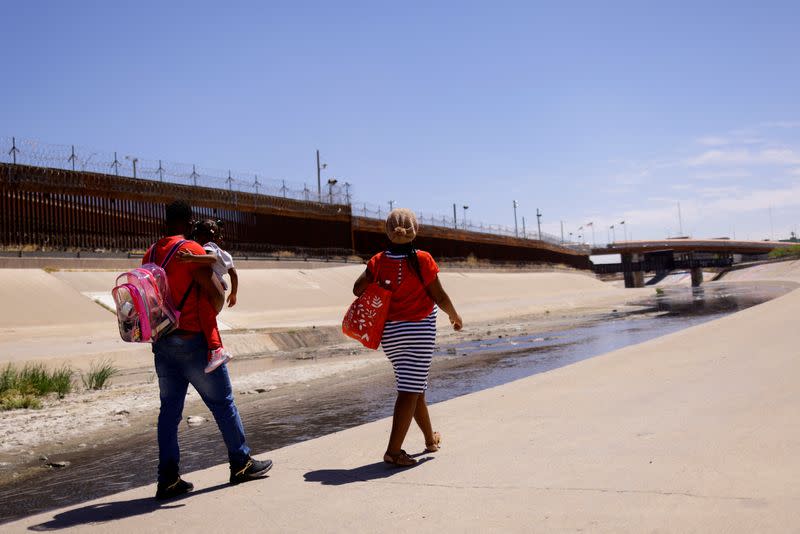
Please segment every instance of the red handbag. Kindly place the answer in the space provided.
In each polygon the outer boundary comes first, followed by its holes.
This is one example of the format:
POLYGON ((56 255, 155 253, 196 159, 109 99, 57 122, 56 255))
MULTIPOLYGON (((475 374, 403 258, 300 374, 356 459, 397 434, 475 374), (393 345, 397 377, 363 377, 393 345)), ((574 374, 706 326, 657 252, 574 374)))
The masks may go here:
POLYGON ((388 315, 392 291, 382 287, 377 281, 370 284, 362 294, 356 298, 347 311, 342 322, 342 332, 349 337, 357 340, 370 349, 377 350, 381 342, 384 326, 388 315))

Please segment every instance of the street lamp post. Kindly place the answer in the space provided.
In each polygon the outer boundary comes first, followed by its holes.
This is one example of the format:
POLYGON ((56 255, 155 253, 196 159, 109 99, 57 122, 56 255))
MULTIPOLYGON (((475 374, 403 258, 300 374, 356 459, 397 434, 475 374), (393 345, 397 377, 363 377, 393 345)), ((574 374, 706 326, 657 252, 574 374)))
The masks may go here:
POLYGON ((469 206, 467 205, 463 205, 463 227, 465 231, 467 228, 467 220, 466 213, 468 208, 469 210, 469 206))
POLYGON ((625 222, 624 220, 620 222, 619 225, 623 227, 624 237, 624 241, 626 241, 626 243, 628 239, 627 236, 627 227, 625 226, 625 222))
POLYGON ((539 209, 540 208, 537 208, 536 212, 537 220, 538 234, 538 238, 541 242, 542 237, 541 234, 541 220, 542 214, 539 209))
POLYGON ((126 156, 125 159, 129 159, 132 163, 133 173, 133 178, 137 178, 137 171, 136 167, 138 160, 138 158, 130 156, 126 156))
POLYGON ((333 186, 337 184, 339 180, 333 179, 329 179, 327 183, 328 183, 329 187, 329 203, 333 205, 333 186))
POLYGON ((514 201, 513 199, 514 223, 515 221, 515 237, 519 237, 518 233, 517 216, 517 211, 518 203, 515 199, 514 201))
POLYGON ((388 200, 389 208, 390 212, 394 209, 394 200, 388 200))

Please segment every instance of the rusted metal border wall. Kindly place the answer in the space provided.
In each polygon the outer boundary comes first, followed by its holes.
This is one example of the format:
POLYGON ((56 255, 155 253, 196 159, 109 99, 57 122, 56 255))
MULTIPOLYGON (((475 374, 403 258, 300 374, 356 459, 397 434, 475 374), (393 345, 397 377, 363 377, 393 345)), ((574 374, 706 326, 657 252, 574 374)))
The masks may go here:
MULTIPOLYGON (((337 255, 351 253, 369 255, 383 249, 387 244, 382 221, 352 216, 350 206, 312 202, 227 190, 198 187, 107 175, 11 164, 0 164, 0 246, 57 250, 85 249, 124 250, 143 250, 162 234, 165 205, 175 199, 185 199, 193 206, 198 217, 218 218, 223 221, 226 247, 235 252, 246 253, 271 252, 284 248, 335 250, 337 255)), ((588 255, 544 242, 423 225, 417 241, 419 247, 427 250, 439 258, 465 258, 471 255, 483 259, 517 262, 536 262, 562 264, 582 269, 591 269, 588 255)))
POLYGON ((226 244, 231 250, 254 252, 272 250, 277 246, 352 249, 352 238, 349 206, 323 204, 240 192, 187 186, 99 174, 14 165, 0 164, 0 244, 6 247, 24 247, 58 249, 96 249, 129 250, 144 249, 162 234, 165 205, 175 199, 185 199, 192 204, 198 217, 218 218, 223 221, 226 244))
MULTIPOLYGON (((430 252, 437 258, 466 258, 472 255, 479 259, 486 259, 510 262, 530 263, 531 262, 561 264, 580 269, 591 269, 591 264, 587 255, 561 247, 555 246, 545 242, 500 236, 489 236, 484 234, 460 230, 449 230, 432 226, 422 226, 415 243, 419 248, 430 252)), ((354 249, 368 253, 375 253, 385 249, 389 243, 384 231, 384 226, 382 222, 360 217, 354 217, 353 228, 354 249)))

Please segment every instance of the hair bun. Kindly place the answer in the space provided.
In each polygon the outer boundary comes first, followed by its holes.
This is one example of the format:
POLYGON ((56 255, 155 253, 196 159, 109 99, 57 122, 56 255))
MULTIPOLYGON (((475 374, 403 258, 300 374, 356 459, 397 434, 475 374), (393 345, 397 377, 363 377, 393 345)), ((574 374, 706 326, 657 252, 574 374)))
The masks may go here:
POLYGON ((398 236, 406 236, 408 232, 406 228, 402 227, 396 227, 394 230, 394 234, 398 236))

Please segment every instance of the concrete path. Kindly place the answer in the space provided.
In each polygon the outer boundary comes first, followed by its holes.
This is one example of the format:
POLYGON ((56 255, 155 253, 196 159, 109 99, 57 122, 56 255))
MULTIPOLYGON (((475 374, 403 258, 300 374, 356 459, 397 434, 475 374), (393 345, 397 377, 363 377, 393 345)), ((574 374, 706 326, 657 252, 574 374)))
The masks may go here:
MULTIPOLYGON (((197 486, 193 496, 159 506, 152 498, 154 486, 139 488, 82 505, 40 515, 1 527, 4 532, 71 529, 78 532, 557 532, 800 532, 800 386, 800 365, 796 337, 800 290, 776 300, 725 318, 557 370, 433 406, 434 426, 443 433, 444 448, 411 470, 392 470, 380 463, 390 422, 384 420, 268 453, 277 465, 268 479, 234 487, 224 486, 228 472, 225 465, 186 475, 197 486)), ((413 428, 405 448, 415 454, 423 449, 421 434, 413 428)))

